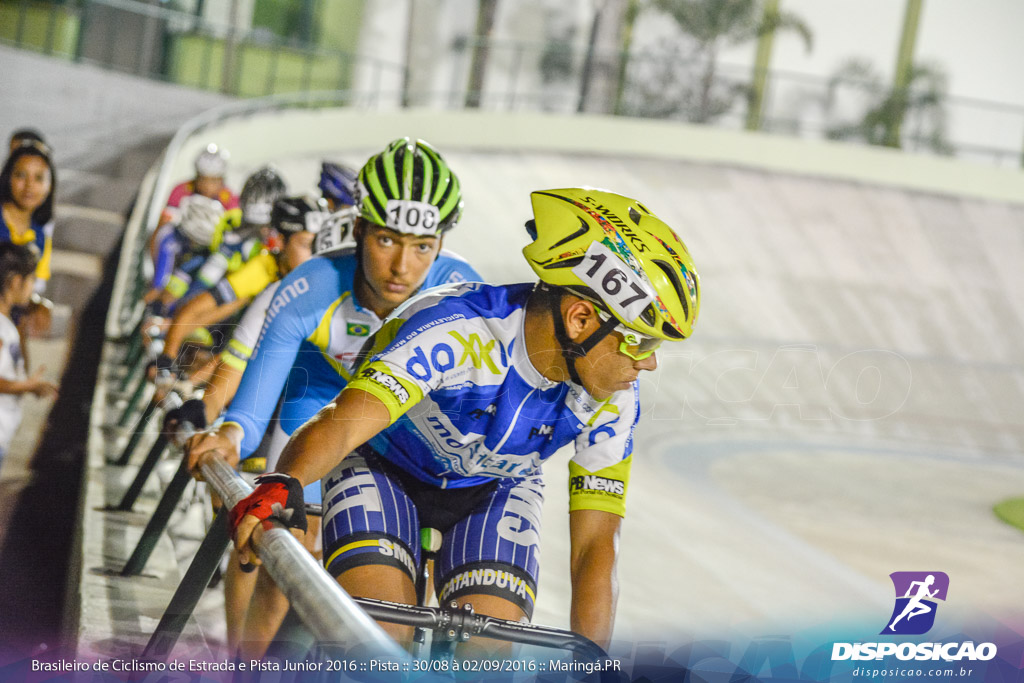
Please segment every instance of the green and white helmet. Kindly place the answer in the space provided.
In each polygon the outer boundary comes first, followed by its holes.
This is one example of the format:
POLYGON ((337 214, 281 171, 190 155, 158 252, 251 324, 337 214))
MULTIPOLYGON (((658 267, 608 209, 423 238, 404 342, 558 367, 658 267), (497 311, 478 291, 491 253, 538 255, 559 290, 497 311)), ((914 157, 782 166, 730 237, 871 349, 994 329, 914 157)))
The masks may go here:
POLYGON ((459 180, 440 154, 425 141, 405 137, 393 141, 381 152, 370 158, 360 171, 357 202, 360 217, 372 223, 406 234, 425 236, 439 236, 456 225, 462 213, 463 205, 459 180))

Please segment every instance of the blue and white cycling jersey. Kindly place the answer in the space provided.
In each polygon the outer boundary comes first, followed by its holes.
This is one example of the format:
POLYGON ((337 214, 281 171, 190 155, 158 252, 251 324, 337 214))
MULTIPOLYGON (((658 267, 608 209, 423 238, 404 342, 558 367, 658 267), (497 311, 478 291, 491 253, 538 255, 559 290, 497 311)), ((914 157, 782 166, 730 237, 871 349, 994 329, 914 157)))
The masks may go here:
MULTIPOLYGON (((362 346, 381 325, 381 321, 371 310, 360 307, 353 294, 357 260, 352 247, 311 259, 290 273, 281 282, 269 309, 258 341, 244 373, 239 387, 225 415, 225 422, 235 423, 243 429, 241 456, 245 459, 256 450, 266 430, 283 390, 284 398, 279 418, 280 427, 289 435, 335 397, 352 377, 353 365, 362 346)), ((443 249, 429 271, 423 287, 427 288, 447 283, 479 280, 480 276, 470 265, 452 252, 443 249)), ((307 487, 307 501, 319 500, 319 483, 307 487)))
POLYGON ((209 289, 219 282, 226 274, 235 271, 264 249, 258 239, 252 237, 246 238, 230 230, 222 235, 215 247, 195 243, 174 224, 167 224, 159 228, 156 238, 157 244, 154 264, 153 287, 158 288, 166 287, 179 299, 187 300, 196 293, 209 289))
POLYGON ((575 442, 575 453, 570 462, 570 509, 596 509, 623 515, 635 426, 640 414, 637 383, 601 402, 573 382, 551 382, 535 369, 526 351, 524 333, 525 309, 533 284, 494 286, 470 283, 428 291, 399 308, 376 335, 373 355, 348 385, 371 393, 388 406, 393 423, 369 442, 371 449, 420 480, 440 487, 473 487, 496 478, 520 478, 539 475, 543 462, 564 445, 575 442))

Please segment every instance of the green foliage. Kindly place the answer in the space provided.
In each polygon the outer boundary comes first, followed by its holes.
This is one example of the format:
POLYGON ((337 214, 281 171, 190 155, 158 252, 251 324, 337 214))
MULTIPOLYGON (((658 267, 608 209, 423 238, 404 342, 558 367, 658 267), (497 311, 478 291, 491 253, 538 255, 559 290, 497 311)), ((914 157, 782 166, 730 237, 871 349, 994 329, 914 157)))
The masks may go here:
POLYGON ((287 39, 309 42, 313 34, 312 25, 313 6, 308 0, 261 0, 255 3, 252 22, 253 27, 261 27, 267 29, 279 37, 287 39))
POLYGON ((637 114, 667 116, 680 115, 693 122, 710 122, 729 112, 740 98, 748 98, 751 94, 751 85, 720 78, 718 71, 718 56, 722 50, 753 41, 767 33, 782 30, 792 31, 801 36, 808 51, 812 46, 812 33, 806 23, 795 14, 777 11, 765 12, 762 0, 649 0, 648 7, 669 16, 691 43, 689 54, 684 56, 678 49, 664 55, 662 68, 642 74, 648 79, 636 88, 634 109, 637 114))
POLYGON ((571 32, 564 36, 547 41, 539 61, 539 65, 542 81, 546 84, 568 80, 574 71, 574 48, 572 40, 573 36, 571 32))
POLYGON ((904 122, 911 118, 917 125, 915 140, 927 149, 942 154, 951 154, 953 149, 946 137, 946 117, 944 103, 946 98, 948 78, 942 66, 932 63, 915 64, 910 68, 907 89, 897 90, 888 87, 875 67, 865 58, 851 58, 842 64, 831 76, 824 104, 827 118, 832 119, 840 104, 841 90, 860 100, 863 111, 856 119, 836 122, 826 128, 826 137, 837 140, 859 140, 876 145, 884 145, 888 139, 896 139, 898 148, 904 142, 895 133, 900 132, 904 122))

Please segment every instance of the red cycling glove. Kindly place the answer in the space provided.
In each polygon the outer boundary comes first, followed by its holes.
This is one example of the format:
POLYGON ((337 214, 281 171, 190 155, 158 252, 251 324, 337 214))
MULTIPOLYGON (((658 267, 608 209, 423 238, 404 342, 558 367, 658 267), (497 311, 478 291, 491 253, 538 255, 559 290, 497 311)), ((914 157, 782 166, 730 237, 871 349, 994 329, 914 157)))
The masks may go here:
POLYGON ((251 515, 261 520, 265 529, 270 529, 269 519, 278 520, 287 527, 301 529, 304 533, 307 529, 307 523, 302 486, 298 479, 285 474, 273 473, 257 477, 255 481, 258 485, 252 494, 237 503, 232 509, 230 515, 230 533, 233 538, 239 524, 246 515, 251 515))

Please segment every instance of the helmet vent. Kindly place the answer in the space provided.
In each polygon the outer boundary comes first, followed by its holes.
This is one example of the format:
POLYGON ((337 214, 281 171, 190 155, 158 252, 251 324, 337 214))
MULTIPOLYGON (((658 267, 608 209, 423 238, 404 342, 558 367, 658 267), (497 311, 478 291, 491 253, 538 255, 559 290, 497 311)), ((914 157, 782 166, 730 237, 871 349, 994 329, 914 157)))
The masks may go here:
POLYGON ((580 264, 583 260, 585 256, 580 256, 571 258, 545 265, 545 269, 556 269, 573 268, 580 264))
POLYGON ((677 330, 671 326, 667 321, 662 324, 662 330, 664 334, 669 337, 675 339, 685 339, 685 335, 682 334, 677 330))
POLYGON ((639 226, 641 215, 631 206, 628 211, 629 218, 633 221, 635 225, 639 226))
POLYGON ((683 287, 676 269, 671 264, 659 259, 653 260, 661 269, 672 284, 678 298, 683 308, 686 318, 690 319, 690 308, 689 293, 683 287))
POLYGON ((590 228, 586 221, 581 217, 577 216, 581 224, 579 229, 552 245, 551 250, 562 246, 584 235, 588 232, 590 228))

